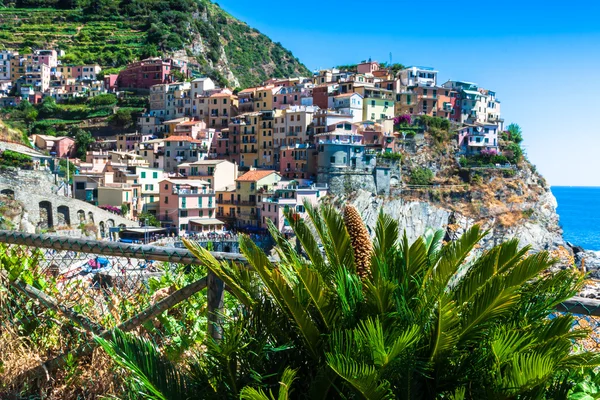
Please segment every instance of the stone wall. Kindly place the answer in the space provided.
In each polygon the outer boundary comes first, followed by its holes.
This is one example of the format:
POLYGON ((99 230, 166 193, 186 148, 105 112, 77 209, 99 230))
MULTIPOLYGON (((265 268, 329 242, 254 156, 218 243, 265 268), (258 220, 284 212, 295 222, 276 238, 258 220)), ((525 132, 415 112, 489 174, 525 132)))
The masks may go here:
POLYGON ((372 168, 359 169, 349 168, 338 168, 334 167, 326 168, 320 168, 317 175, 317 183, 325 183, 329 185, 329 193, 336 195, 346 195, 361 190, 380 195, 388 195, 393 186, 401 184, 401 176, 400 165, 398 162, 382 160, 384 161, 377 161, 377 165, 372 168))
POLYGON ((27 216, 28 223, 22 224, 20 228, 32 234, 42 229, 61 230, 71 227, 77 227, 81 224, 92 224, 96 226, 99 234, 103 232, 107 234, 110 227, 122 225, 128 226, 137 225, 137 222, 122 217, 101 209, 86 202, 72 198, 66 197, 61 194, 57 194, 58 185, 54 182, 54 175, 47 171, 27 171, 15 169, 0 171, 0 192, 12 196, 23 204, 24 212, 27 216))

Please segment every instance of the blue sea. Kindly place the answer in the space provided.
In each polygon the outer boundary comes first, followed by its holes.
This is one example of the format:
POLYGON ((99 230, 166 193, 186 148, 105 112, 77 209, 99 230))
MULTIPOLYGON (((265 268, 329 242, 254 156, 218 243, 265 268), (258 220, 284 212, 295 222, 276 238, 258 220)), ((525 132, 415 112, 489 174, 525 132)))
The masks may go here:
POLYGON ((557 211, 560 218, 560 224, 563 228, 565 240, 582 247, 586 250, 591 250, 600 251, 600 187, 567 187, 553 186, 551 189, 558 202, 558 206, 557 211))

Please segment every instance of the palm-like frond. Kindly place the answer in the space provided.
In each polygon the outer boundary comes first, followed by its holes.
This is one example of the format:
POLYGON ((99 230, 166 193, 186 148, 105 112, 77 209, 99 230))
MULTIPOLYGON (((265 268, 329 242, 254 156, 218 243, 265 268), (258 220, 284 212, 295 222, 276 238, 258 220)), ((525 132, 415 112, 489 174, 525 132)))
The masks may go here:
POLYGON ((381 400, 394 398, 390 389, 389 381, 380 381, 376 368, 365 363, 356 362, 353 358, 338 354, 327 353, 327 362, 334 372, 347 382, 366 399, 373 400, 381 400))
POLYGON ((188 386, 185 377, 175 365, 164 359, 152 343, 145 339, 126 334, 121 331, 117 330, 113 333, 112 340, 106 340, 96 336, 96 340, 113 360, 131 373, 140 390, 139 394, 145 398, 163 400, 189 398, 188 386))
POLYGON ((209 251, 205 249, 196 242, 183 239, 184 244, 192 254, 196 257, 226 284, 235 295, 244 305, 249 307, 253 304, 254 300, 245 289, 240 286, 240 279, 235 279, 244 275, 247 277, 244 281, 248 281, 248 275, 241 273, 236 275, 235 270, 239 270, 244 267, 234 265, 230 266, 225 262, 218 261, 209 251))
POLYGON ((419 328, 415 325, 408 327, 402 332, 385 332, 379 319, 368 319, 361 322, 355 332, 355 336, 361 339, 370 352, 375 365, 379 367, 384 368, 401 354, 413 346, 421 337, 419 328))

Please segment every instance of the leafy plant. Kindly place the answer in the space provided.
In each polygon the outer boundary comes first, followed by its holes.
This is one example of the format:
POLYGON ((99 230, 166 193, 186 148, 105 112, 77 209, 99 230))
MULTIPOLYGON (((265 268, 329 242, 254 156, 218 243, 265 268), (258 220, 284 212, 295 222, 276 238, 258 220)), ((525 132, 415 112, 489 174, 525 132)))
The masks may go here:
POLYGON ((240 247, 251 268, 217 259, 195 242, 184 241, 192 253, 217 276, 222 279, 239 302, 239 311, 229 315, 222 325, 222 340, 206 339, 204 352, 187 358, 185 368, 178 368, 145 339, 116 333, 112 341, 100 343, 139 386, 139 394, 161 398, 263 398, 268 391, 280 389, 294 371, 297 378, 291 385, 300 398, 472 398, 552 398, 555 393, 568 391, 572 373, 583 367, 599 366, 600 360, 595 353, 572 353, 573 341, 586 336, 585 331, 572 330, 573 316, 566 314, 549 318, 556 305, 575 294, 584 281, 576 270, 563 270, 555 274, 543 274, 554 262, 545 251, 531 255, 529 247, 520 248, 514 239, 472 258, 471 253, 485 235, 476 225, 454 242, 443 244, 444 231, 429 232, 411 244, 391 217, 379 214, 373 242, 356 211, 348 206, 342 215, 330 206, 313 207, 307 202, 307 220, 297 219, 288 211, 286 217, 299 240, 301 253, 270 223, 270 231, 276 242, 277 263, 271 260, 247 235, 240 238, 240 247))
POLYGON ((423 186, 432 184, 433 177, 433 173, 430 169, 423 167, 416 167, 411 171, 410 180, 410 185, 421 185, 423 186))

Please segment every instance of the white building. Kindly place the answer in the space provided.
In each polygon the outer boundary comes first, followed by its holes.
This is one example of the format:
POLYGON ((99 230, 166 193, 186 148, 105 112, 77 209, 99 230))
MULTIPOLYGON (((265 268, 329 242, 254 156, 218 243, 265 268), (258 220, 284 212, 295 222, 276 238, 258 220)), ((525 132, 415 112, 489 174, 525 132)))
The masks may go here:
POLYGON ((399 72, 400 81, 401 85, 406 87, 423 86, 436 86, 437 82, 437 71, 430 67, 411 66, 399 72))
POLYGON ((356 93, 345 93, 334 97, 334 103, 333 108, 337 111, 344 114, 352 116, 351 122, 357 122, 362 121, 363 113, 363 98, 360 94, 356 93))

